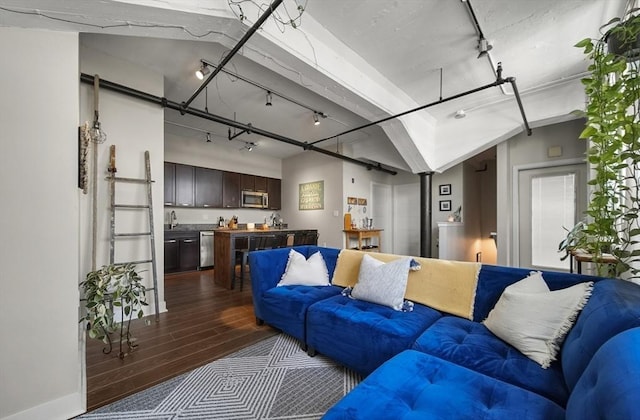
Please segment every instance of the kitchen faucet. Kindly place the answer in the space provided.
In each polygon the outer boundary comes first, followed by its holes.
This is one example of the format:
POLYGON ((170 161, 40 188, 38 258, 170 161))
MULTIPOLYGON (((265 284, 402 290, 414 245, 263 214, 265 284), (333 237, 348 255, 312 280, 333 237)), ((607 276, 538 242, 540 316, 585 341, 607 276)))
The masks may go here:
POLYGON ((172 210, 170 214, 170 229, 174 229, 178 224, 176 215, 175 211, 172 210))

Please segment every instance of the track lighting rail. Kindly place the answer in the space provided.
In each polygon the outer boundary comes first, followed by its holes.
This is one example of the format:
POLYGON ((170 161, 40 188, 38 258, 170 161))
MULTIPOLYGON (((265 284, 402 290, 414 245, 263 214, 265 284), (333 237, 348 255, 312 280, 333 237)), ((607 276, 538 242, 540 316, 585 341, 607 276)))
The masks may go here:
MULTIPOLYGON (((383 167, 381 164, 366 162, 337 153, 314 146, 306 142, 303 142, 245 124, 201 110, 186 106, 182 103, 171 101, 164 97, 160 97, 122 85, 102 79, 99 79, 99 87, 105 89, 113 91, 170 109, 176 110, 183 114, 188 114, 222 124, 234 128, 247 131, 288 144, 336 158, 361 166, 365 167, 369 170, 373 169, 393 175, 397 175, 397 171, 383 167)), ((94 84, 94 76, 82 73, 80 79, 82 83, 94 84)))
POLYGON ((440 104, 488 89, 488 88, 495 87, 508 83, 512 85, 514 92, 523 120, 526 131, 528 136, 532 135, 532 131, 527 120, 521 100, 520 96, 517 89, 515 78, 513 77, 502 78, 502 66, 499 62, 496 70, 497 76, 496 81, 486 85, 457 94, 447 98, 441 98, 438 100, 418 107, 365 124, 322 139, 317 140, 308 144, 312 145, 339 137, 372 126, 418 111, 440 104))
POLYGON ((276 8, 281 4, 283 0, 274 0, 267 9, 234 47, 224 58, 219 65, 208 77, 186 102, 181 103, 181 107, 185 109, 189 107, 192 102, 213 79, 221 70, 235 55, 271 15, 276 8))
MULTIPOLYGON (((285 95, 259 83, 249 79, 237 73, 219 67, 219 66, 205 59, 201 59, 201 62, 206 65, 215 69, 220 68, 221 72, 238 79, 243 81, 253 86, 263 90, 272 95, 278 97, 313 112, 314 113, 323 118, 327 118, 327 115, 323 112, 316 109, 300 102, 290 97, 285 95)), ((267 105, 271 105, 271 103, 267 101, 267 105)))

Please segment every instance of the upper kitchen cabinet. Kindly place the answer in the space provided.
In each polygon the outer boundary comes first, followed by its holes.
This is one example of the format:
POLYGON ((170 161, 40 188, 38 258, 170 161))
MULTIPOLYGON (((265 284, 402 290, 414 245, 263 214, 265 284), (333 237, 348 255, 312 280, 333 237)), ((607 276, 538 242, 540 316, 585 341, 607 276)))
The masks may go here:
POLYGON ((194 207, 195 203, 194 196, 195 188, 195 168, 192 166, 180 164, 175 164, 175 205, 185 207, 194 207))
POLYGON ((209 207, 218 208, 223 207, 223 172, 219 170, 197 167, 195 169, 195 206, 209 208, 209 207))
POLYGON ((175 163, 164 162, 164 206, 171 206, 175 205, 176 192, 175 177, 175 163))
POLYGON ((223 202, 223 207, 228 208, 240 208, 240 194, 242 181, 242 177, 240 173, 230 172, 225 171, 223 174, 222 190, 223 202))
POLYGON ((253 175, 245 174, 241 174, 241 190, 244 191, 254 191, 255 185, 255 178, 257 178, 253 175))
POLYGON ((255 182, 254 191, 261 192, 268 192, 268 182, 266 177, 260 176, 255 176, 255 182))
POLYGON ((273 178, 266 178, 267 184, 267 189, 269 200, 269 209, 274 210, 281 210, 281 180, 273 178))
POLYGON ((241 174, 241 190, 244 191, 267 192, 267 178, 262 176, 258 176, 246 174, 241 174))

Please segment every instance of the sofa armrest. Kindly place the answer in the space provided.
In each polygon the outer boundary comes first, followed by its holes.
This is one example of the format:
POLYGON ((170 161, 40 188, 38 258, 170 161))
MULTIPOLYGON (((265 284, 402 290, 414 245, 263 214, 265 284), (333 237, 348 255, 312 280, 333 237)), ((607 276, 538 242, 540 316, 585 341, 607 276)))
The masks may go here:
POLYGON ((280 280, 285 270, 291 248, 281 248, 277 249, 250 252, 248 258, 250 269, 252 290, 254 298, 259 297, 266 291, 276 286, 280 280))
POLYGON ((640 354, 637 350, 640 346, 640 328, 633 328, 616 335, 600 347, 581 376, 571 394, 566 409, 566 420, 574 420, 591 418, 606 419, 627 419, 638 418, 638 396, 640 392, 640 354))

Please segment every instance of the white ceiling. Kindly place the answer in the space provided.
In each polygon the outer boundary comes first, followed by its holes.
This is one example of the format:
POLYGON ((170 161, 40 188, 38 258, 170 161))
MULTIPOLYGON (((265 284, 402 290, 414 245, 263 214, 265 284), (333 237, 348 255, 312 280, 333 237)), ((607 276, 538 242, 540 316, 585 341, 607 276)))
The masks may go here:
MULTIPOLYGON (((296 28, 281 25, 271 18, 225 68, 328 115, 319 126, 313 126, 311 111, 273 95, 273 106, 265 107, 265 91, 221 72, 192 105, 215 114, 244 123, 303 142, 314 142, 375 120, 495 82, 495 63, 502 62, 505 77, 515 77, 528 119, 533 126, 564 119, 582 101, 579 79, 588 66, 580 50, 572 46, 587 36, 597 37, 599 26, 623 12, 625 0, 470 0, 484 35, 493 47, 488 57, 478 58, 478 37, 465 0, 297 0, 306 8, 296 28)), ((248 20, 241 24, 226 0, 131 0, 90 2, 69 0, 0 0, 0 25, 79 31, 83 47, 133 62, 165 75, 165 97, 176 102, 186 101, 201 83, 192 76, 201 58, 218 63, 262 12, 250 1, 241 3, 248 20)), ((356 158, 379 162, 386 166, 415 172, 444 169, 522 129, 522 120, 509 84, 430 107, 406 117, 339 137, 340 148, 335 138, 318 144, 334 151, 341 150, 356 158), (458 109, 466 109, 468 117, 460 121, 452 117, 458 109)), ((211 132, 219 146, 241 148, 246 140, 260 144, 254 152, 282 158, 302 152, 300 148, 246 133, 230 143, 227 139, 227 126, 166 110, 165 132, 184 137, 204 138, 204 132, 211 132)), ((285 0, 275 13, 283 21, 296 16, 294 0, 285 0)))

